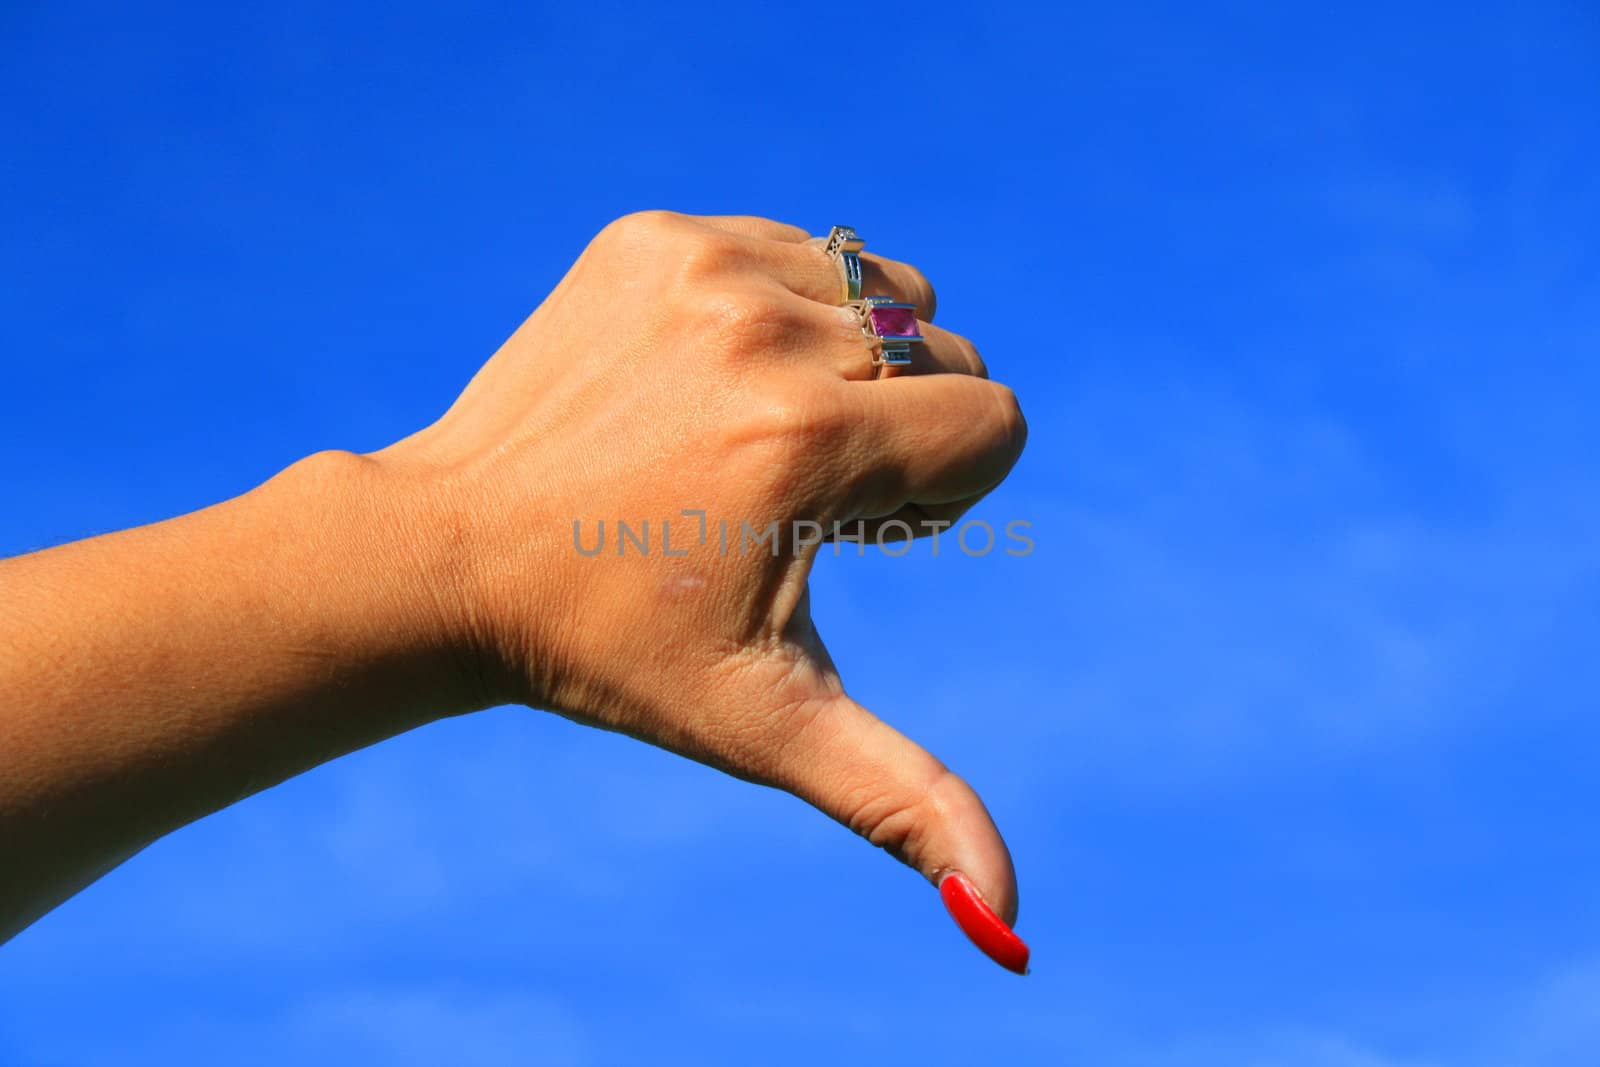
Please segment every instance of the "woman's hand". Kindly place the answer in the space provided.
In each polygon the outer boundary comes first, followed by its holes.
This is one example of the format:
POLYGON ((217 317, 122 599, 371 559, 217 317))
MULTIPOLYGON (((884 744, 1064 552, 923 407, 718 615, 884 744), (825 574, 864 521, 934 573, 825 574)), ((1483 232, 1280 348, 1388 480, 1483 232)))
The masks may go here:
MULTIPOLYGON (((428 525, 451 536, 462 564, 459 600, 489 703, 522 702, 635 736, 744 777, 795 793, 937 882, 950 871, 964 873, 1001 918, 1014 922, 1017 898, 1010 856, 978 796, 942 763, 847 697, 807 610, 807 576, 822 536, 863 521, 868 538, 887 520, 949 522, 1002 480, 1024 446, 1025 426, 1013 392, 991 381, 970 343, 928 324, 914 365, 874 380, 870 346, 842 299, 839 267, 797 228, 757 218, 697 218, 654 212, 620 218, 597 237, 554 292, 501 349, 436 425, 374 456, 416 499, 428 501, 428 525)), ((935 297, 919 271, 866 256, 864 290, 914 303, 931 319, 935 297)))
MULTIPOLYGON (((804 798, 934 879, 965 930, 1003 964, 1022 970, 1027 949, 973 897, 973 889, 1008 923, 1016 913, 1015 880, 1007 850, 977 796, 935 759, 846 697, 807 612, 806 577, 821 534, 860 521, 868 537, 888 524, 951 521, 1003 478, 1023 445, 1024 425, 1012 393, 988 380, 970 344, 928 325, 913 365, 874 379, 869 345, 842 299, 839 267, 797 229, 763 220, 640 214, 612 223, 436 424, 367 458, 322 452, 236 499, 175 519, 0 562, 0 868, 0 940, 163 834, 328 759, 445 715, 519 701, 632 735, 804 798)), ((867 257, 866 293, 894 295, 932 314, 933 293, 915 269, 867 257)))

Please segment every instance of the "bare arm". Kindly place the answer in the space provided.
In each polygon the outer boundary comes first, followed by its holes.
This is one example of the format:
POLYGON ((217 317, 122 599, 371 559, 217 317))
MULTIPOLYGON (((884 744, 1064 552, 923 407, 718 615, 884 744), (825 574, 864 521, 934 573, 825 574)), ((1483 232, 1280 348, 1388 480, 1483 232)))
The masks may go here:
POLYGON ((4 561, 0 570, 0 941, 150 842, 195 819, 334 757, 441 716, 471 709, 476 695, 438 603, 451 587, 451 561, 428 555, 430 539, 381 486, 377 462, 348 454, 324 453, 306 459, 251 493, 193 514, 4 561))

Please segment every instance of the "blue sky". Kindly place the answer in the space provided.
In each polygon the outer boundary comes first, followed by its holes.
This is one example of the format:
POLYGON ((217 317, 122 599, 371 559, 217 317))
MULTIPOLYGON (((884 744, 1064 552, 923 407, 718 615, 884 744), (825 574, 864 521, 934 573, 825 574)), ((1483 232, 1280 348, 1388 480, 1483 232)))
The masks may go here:
POLYGON ((1029 453, 977 517, 1033 521, 1033 556, 822 560, 814 606, 853 694, 939 754, 983 792, 1014 850, 1035 974, 1018 981, 971 950, 921 881, 795 800, 543 714, 508 708, 435 726, 318 770, 160 842, 0 950, 0 1062, 23 1065, 784 1063, 953 1060, 1144 1067, 1560 1067, 1600 1058, 1599 728, 1600 482, 1597 473, 1600 19, 1585 5, 923 5, 781 9, 756 4, 635 5, 97 5, 21 2, 0 9, 0 551, 8 554, 171 515, 242 491, 315 448, 376 448, 432 419, 610 217, 647 206, 858 226, 873 248, 921 264, 940 289, 941 322, 971 336, 1029 413, 1029 453))

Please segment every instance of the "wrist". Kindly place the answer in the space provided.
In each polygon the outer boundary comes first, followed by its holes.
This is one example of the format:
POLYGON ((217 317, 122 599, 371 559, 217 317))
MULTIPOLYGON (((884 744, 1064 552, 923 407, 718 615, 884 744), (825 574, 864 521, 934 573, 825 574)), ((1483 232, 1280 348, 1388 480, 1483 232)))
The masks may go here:
POLYGON ((334 655, 353 658, 396 700, 397 714, 421 721, 479 710, 497 702, 481 672, 464 591, 463 552, 451 536, 448 514, 413 471, 380 457, 333 450, 314 453, 289 467, 251 494, 281 519, 284 536, 296 542, 317 615, 323 620, 334 655))

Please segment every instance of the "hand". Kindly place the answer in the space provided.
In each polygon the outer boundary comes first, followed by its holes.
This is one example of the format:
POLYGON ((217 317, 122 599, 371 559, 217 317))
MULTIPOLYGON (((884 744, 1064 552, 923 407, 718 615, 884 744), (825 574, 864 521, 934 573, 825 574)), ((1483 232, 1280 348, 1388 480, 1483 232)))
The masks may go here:
MULTIPOLYGON (((451 596, 483 684, 483 703, 523 702, 635 737, 801 797, 934 880, 959 871, 1008 925, 1017 913, 1015 878, 1007 849, 976 793, 939 761, 848 697, 808 613, 807 582, 819 532, 864 521, 869 538, 887 519, 952 521, 1004 478, 1023 448, 1026 427, 1012 391, 991 381, 969 342, 928 324, 914 365, 874 379, 869 345, 842 299, 839 267, 797 228, 757 218, 696 218, 652 211, 619 219, 598 235, 553 293, 494 356, 437 424, 373 456, 397 491, 426 513, 420 526, 445 532, 461 570, 451 596), (619 519, 635 534, 648 528, 648 549, 619 540, 619 519), (776 542, 749 543, 771 528, 776 542)), ((866 292, 893 295, 932 317, 935 296, 924 278, 910 266, 866 256, 866 292)))

